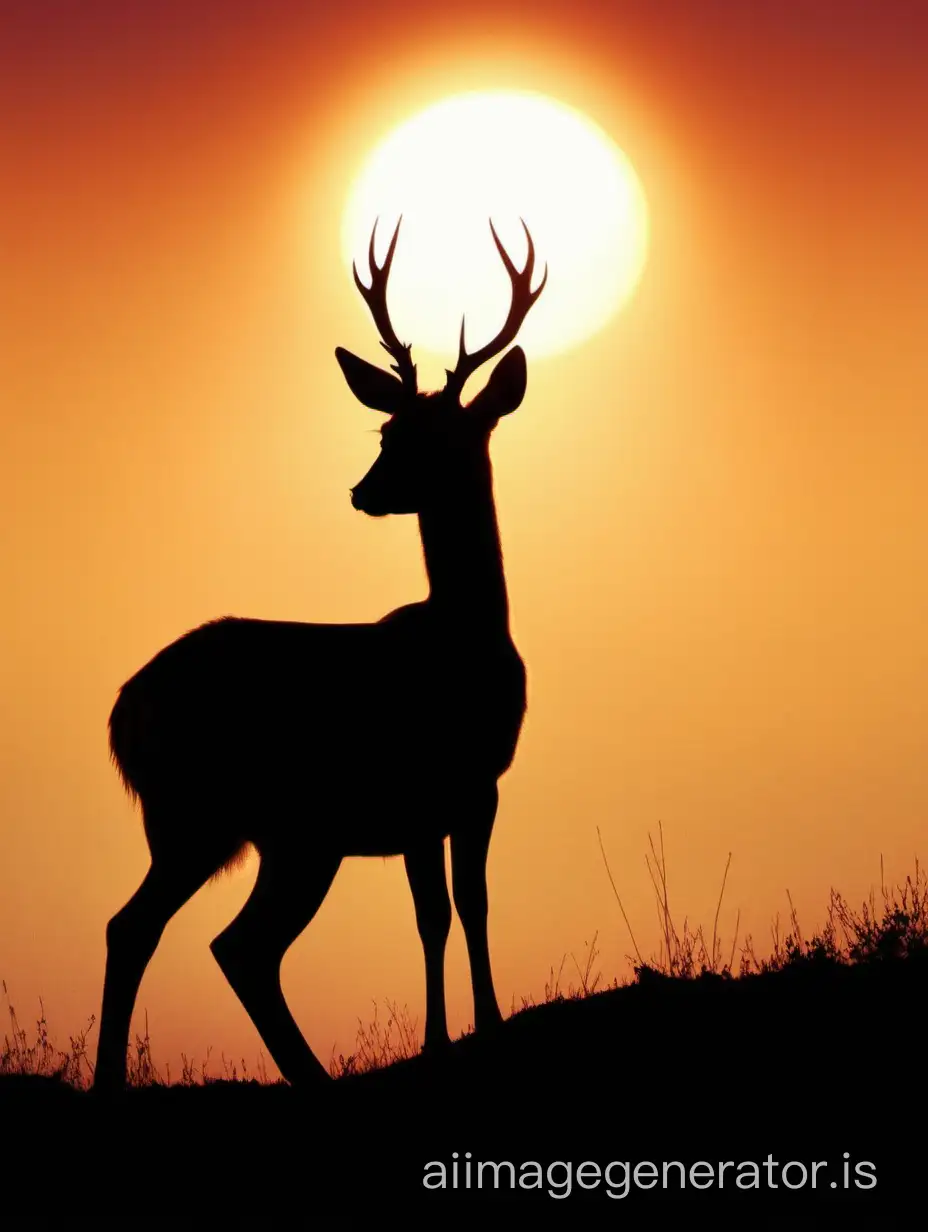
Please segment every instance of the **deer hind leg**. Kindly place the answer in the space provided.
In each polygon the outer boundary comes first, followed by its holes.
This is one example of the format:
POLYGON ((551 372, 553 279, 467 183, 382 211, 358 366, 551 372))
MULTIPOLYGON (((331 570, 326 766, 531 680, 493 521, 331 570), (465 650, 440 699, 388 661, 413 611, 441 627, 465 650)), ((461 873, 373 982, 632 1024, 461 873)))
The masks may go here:
POLYGON ((254 1024, 284 1078, 294 1086, 331 1079, 329 1073, 311 1051, 288 1007, 280 983, 281 962, 288 948, 310 922, 324 900, 340 864, 340 858, 315 855, 305 860, 301 851, 262 850, 258 875, 252 893, 238 916, 209 946, 219 965, 254 1024))
POLYGON ((451 923, 451 905, 448 893, 445 869, 444 839, 426 841, 405 854, 405 866, 414 901, 418 930, 424 949, 426 982, 426 1016, 423 1051, 431 1052, 451 1044, 447 1026, 444 971, 446 945, 451 923))
POLYGON ((194 895, 216 870, 221 861, 193 858, 186 852, 182 860, 174 861, 164 853, 153 854, 151 866, 138 889, 121 910, 112 917, 106 929, 107 953, 99 1041, 94 1077, 94 1091, 120 1090, 125 1086, 127 1074, 127 1048, 132 1015, 143 975, 169 920, 194 895))
POLYGON ((488 850, 498 804, 498 793, 495 783, 492 790, 471 805, 469 811, 451 833, 451 856, 454 902, 464 931, 470 965, 474 1004, 474 1031, 484 1031, 499 1024, 502 1020, 495 992, 490 963, 487 926, 488 904, 486 869, 488 850))

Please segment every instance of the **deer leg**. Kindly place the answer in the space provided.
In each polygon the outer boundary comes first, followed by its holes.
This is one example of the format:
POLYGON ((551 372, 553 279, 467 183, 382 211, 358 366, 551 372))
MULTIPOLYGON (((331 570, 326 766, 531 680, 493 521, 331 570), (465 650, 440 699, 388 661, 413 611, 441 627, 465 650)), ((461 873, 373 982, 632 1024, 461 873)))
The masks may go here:
POLYGON ((424 949, 426 984, 426 1016, 423 1051, 429 1052, 450 1045, 447 1026, 444 973, 445 953, 451 922, 451 906, 446 881, 443 838, 421 844, 405 855, 405 866, 414 901, 418 930, 424 949))
POLYGON ((155 857, 138 890, 109 922, 106 931, 107 953, 99 1040, 94 1076, 94 1091, 120 1090, 125 1086, 127 1075, 127 1047, 132 1015, 143 975, 169 920, 211 876, 217 866, 216 862, 187 861, 182 864, 155 857))
POLYGON ((310 1049, 288 1007, 280 983, 281 962, 288 948, 306 927, 321 906, 340 864, 340 858, 314 855, 315 864, 304 860, 302 851, 262 851, 259 870, 253 891, 239 915, 211 943, 210 950, 245 1008, 284 1078, 292 1085, 330 1080, 330 1075, 310 1049))
POLYGON ((487 855, 498 803, 496 785, 480 805, 475 805, 467 820, 451 832, 451 855, 454 902, 463 927, 469 957, 474 1003, 474 1031, 486 1030, 502 1022, 492 978, 487 932, 488 902, 486 876, 487 855))

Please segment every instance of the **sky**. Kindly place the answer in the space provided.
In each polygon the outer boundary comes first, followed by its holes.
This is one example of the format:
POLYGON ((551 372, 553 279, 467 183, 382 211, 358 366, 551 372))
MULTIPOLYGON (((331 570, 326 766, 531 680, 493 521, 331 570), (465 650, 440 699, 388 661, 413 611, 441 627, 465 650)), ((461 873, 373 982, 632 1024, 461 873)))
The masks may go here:
MULTIPOLYGON (((467 89, 532 89, 580 110, 606 130, 635 166, 649 203, 650 253, 637 294, 600 334, 563 355, 531 359, 527 400, 494 434, 493 461, 515 639, 529 670, 529 711, 514 766, 504 779, 490 858, 490 940, 503 1007, 543 998, 553 970, 575 980, 595 937, 603 980, 627 976, 632 946, 603 861, 598 831, 640 951, 656 953, 660 938, 645 853, 662 825, 674 919, 712 926, 727 858, 732 855, 718 926, 726 948, 750 934, 761 952, 792 900, 805 933, 821 925, 833 886, 857 904, 881 881, 902 881, 924 854, 928 795, 928 495, 924 481, 928 396, 928 80, 928 16, 920 4, 641 2, 302 5, 289 0, 11 2, 0 16, 0 577, 0 976, 23 1024, 44 1011, 60 1043, 99 1013, 107 924, 147 869, 145 837, 106 754, 106 720, 119 685, 171 639, 222 613, 296 620, 371 620, 426 593, 414 518, 364 519, 347 497, 374 457, 371 414, 352 400, 332 355, 337 344, 376 359, 372 327, 339 252, 346 193, 368 153, 392 128, 434 101, 467 89)), ((296 1018, 322 1061, 354 1049, 356 1028, 393 1002, 424 1023, 423 962, 401 861, 346 861, 321 911, 284 960, 283 984, 296 1018)), ((262 1044, 207 948, 248 896, 256 862, 199 893, 170 924, 141 986, 135 1027, 149 1026, 156 1059, 178 1069, 180 1056, 258 1060, 262 1044)), ((473 1020, 462 933, 455 919, 447 961, 450 1028, 459 1033, 473 1020)), ((446 356, 425 356, 421 371, 435 382, 455 343, 446 356)))

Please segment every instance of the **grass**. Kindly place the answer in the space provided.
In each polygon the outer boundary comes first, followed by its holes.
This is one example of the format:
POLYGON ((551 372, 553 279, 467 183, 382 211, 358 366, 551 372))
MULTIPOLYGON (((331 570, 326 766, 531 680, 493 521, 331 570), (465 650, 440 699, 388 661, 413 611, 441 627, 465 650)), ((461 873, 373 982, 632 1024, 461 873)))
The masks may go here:
MULTIPOLYGON (((654 891, 660 941, 658 952, 645 960, 633 933, 599 836, 604 865, 635 953, 628 955, 633 976, 604 985, 598 968, 597 933, 582 960, 565 954, 557 971, 552 967, 544 991, 543 1005, 587 999, 607 989, 650 988, 661 982, 747 981, 756 976, 785 978, 800 971, 811 974, 890 965, 928 957, 928 881, 917 860, 914 873, 896 887, 886 887, 881 870, 881 899, 872 894, 858 909, 832 888, 823 927, 805 938, 789 893, 789 922, 784 933, 778 916, 771 926, 771 950, 761 958, 750 935, 737 948, 739 915, 731 945, 725 952, 717 928, 732 855, 726 863, 711 934, 701 926, 693 930, 686 919, 678 930, 670 906, 662 828, 656 844, 649 834, 650 853, 645 858, 654 891)), ((4 981, 2 987, 8 1022, 0 1050, 0 1077, 18 1075, 50 1079, 84 1091, 92 1085, 93 1067, 88 1048, 94 1017, 62 1049, 51 1040, 43 1003, 31 1033, 21 1025, 4 981)), ((383 1019, 375 1002, 370 1023, 359 1022, 354 1052, 332 1056, 328 1069, 333 1078, 353 1077, 381 1070, 419 1055, 418 1025, 406 1007, 387 1001, 383 1019)), ((156 1065, 146 1017, 145 1034, 137 1035, 129 1051, 129 1087, 209 1085, 216 1082, 278 1084, 268 1075, 263 1056, 252 1070, 244 1060, 230 1062, 223 1053, 215 1064, 209 1049, 199 1065, 183 1054, 180 1075, 156 1065)), ((511 1008, 512 1015, 538 1007, 533 997, 525 997, 511 1008)))
POLYGON ((914 873, 896 887, 886 887, 881 859, 881 903, 872 889, 868 899, 856 910, 841 893, 831 888, 824 927, 805 939, 790 894, 786 891, 790 907, 789 929, 782 934, 779 916, 772 922, 772 950, 766 957, 758 957, 752 936, 745 937, 736 965, 739 912, 729 956, 726 962, 717 930, 732 855, 728 856, 709 942, 702 926, 692 931, 686 919, 678 932, 670 910, 667 872, 661 828, 657 846, 649 835, 651 853, 646 859, 655 895, 661 941, 660 953, 649 961, 643 960, 612 876, 600 836, 600 847, 612 887, 636 954, 631 960, 637 980, 656 974, 683 981, 713 975, 730 979, 795 970, 803 966, 844 967, 920 957, 928 954, 928 882, 916 858, 914 873))

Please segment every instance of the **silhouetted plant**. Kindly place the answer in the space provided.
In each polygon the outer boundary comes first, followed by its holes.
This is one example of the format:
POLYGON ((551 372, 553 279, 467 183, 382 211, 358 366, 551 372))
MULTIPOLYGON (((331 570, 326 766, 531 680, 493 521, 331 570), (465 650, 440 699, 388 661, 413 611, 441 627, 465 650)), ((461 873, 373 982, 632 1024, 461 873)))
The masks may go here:
POLYGON ((408 1007, 399 1008, 396 1003, 386 1002, 388 1013, 386 1024, 382 1024, 379 1018, 377 1004, 374 1002, 374 1018, 367 1026, 359 1020, 355 1052, 346 1057, 341 1053, 330 1061, 329 1072, 336 1078, 368 1072, 385 1067, 395 1062, 416 1056, 419 1052, 417 1021, 410 1021, 408 1007))
POLYGON ((881 869, 882 906, 878 907, 873 891, 857 912, 838 891, 831 889, 825 924, 806 941, 789 890, 790 930, 781 936, 779 915, 772 924, 772 950, 767 958, 758 958, 752 936, 745 937, 736 971, 735 957, 740 917, 739 911, 728 962, 722 962, 722 947, 717 928, 732 855, 728 855, 714 920, 711 943, 707 944, 702 926, 693 931, 686 918, 678 931, 670 909, 662 827, 659 822, 659 841, 657 846, 649 833, 650 856, 645 858, 655 895, 661 944, 658 955, 647 961, 642 957, 611 872, 598 827, 599 843, 606 869, 636 954, 628 957, 638 982, 655 975, 679 979, 703 978, 714 975, 725 979, 813 966, 819 968, 908 959, 928 955, 928 881, 916 859, 915 874, 891 891, 885 884, 881 869))
POLYGON ((43 1001, 39 1000, 40 1014, 36 1022, 35 1039, 30 1043, 25 1029, 20 1026, 15 1009, 9 998, 6 982, 2 980, 2 989, 9 1022, 9 1032, 4 1035, 0 1059, 0 1075, 15 1074, 54 1078, 81 1089, 87 1085, 93 1073, 93 1067, 87 1054, 87 1037, 94 1024, 94 1016, 90 1017, 87 1027, 76 1035, 69 1037, 70 1048, 67 1052, 55 1046, 50 1039, 43 1001))
POLYGON ((891 891, 884 883, 881 870, 881 905, 872 891, 859 910, 855 910, 843 895, 832 888, 825 925, 807 941, 803 941, 799 923, 791 903, 791 931, 781 941, 777 920, 773 929, 773 951, 768 959, 758 959, 749 938, 742 956, 741 974, 772 972, 802 966, 852 965, 875 964, 925 957, 928 953, 928 881, 916 859, 915 873, 891 891))
POLYGON ((718 935, 718 921, 731 861, 731 852, 726 863, 713 924, 711 942, 707 942, 702 925, 692 930, 686 917, 680 931, 676 928, 670 907, 667 870, 661 822, 658 822, 659 842, 657 846, 649 832, 650 856, 646 854, 646 864, 655 894, 660 942, 659 954, 647 962, 642 956, 613 878, 598 826, 597 833, 605 867, 635 950, 635 956, 627 956, 639 981, 642 975, 657 974, 671 978, 689 979, 709 975, 731 977, 740 919, 740 909, 736 920, 735 935, 728 963, 723 962, 722 942, 718 935))

